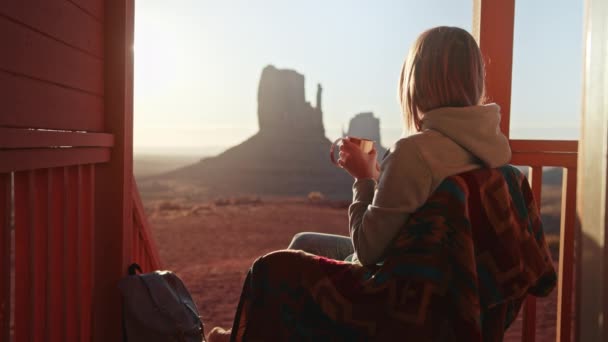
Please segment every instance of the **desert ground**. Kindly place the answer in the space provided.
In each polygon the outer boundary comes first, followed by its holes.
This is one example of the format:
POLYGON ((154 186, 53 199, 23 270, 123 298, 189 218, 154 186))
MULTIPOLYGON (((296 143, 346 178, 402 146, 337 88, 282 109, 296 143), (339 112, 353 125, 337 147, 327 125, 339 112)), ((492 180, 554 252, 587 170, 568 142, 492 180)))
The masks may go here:
MULTIPOLYGON (((313 202, 305 198, 270 198, 242 197, 202 203, 171 202, 165 201, 145 203, 149 221, 158 245, 164 268, 172 270, 183 280, 193 296, 201 313, 207 332, 214 326, 230 327, 247 269, 257 257, 274 250, 285 248, 294 234, 303 231, 313 231, 338 234, 347 234, 348 219, 345 203, 325 202, 313 202)), ((556 290, 549 297, 538 301, 537 330, 537 341, 551 341, 555 340, 556 290)), ((521 314, 516 322, 509 330, 505 341, 520 341, 521 314)))
MULTIPOLYGON (((305 197, 267 197, 249 194, 210 198, 204 189, 189 186, 177 180, 160 181, 150 181, 150 176, 185 165, 196 158, 162 158, 158 156, 136 157, 134 169, 150 225, 159 249, 163 268, 173 271, 184 281, 196 302, 204 322, 207 333, 213 326, 231 327, 246 272, 256 258, 269 252, 287 247, 295 233, 309 231, 348 235, 347 202, 312 199, 305 197)), ((545 231, 555 261, 558 257, 561 192, 561 173, 545 172, 541 204, 545 231)), ((555 341, 557 290, 554 290, 549 297, 537 300, 537 341, 555 341)), ((507 332, 506 341, 521 341, 521 312, 516 322, 507 332)))

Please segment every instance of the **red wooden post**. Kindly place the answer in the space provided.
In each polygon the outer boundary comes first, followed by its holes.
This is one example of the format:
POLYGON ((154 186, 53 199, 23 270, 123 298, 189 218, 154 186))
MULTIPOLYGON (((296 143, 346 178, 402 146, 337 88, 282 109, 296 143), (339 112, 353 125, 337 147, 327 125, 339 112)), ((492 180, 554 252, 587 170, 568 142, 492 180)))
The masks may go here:
POLYGON ((141 246, 140 242, 141 242, 139 234, 139 231, 140 227, 135 225, 134 225, 132 245, 133 250, 134 254, 133 257, 134 261, 141 265, 144 261, 141 256, 141 248, 144 246, 141 246))
POLYGON ((71 341, 80 340, 78 335, 80 319, 80 313, 78 309, 78 296, 79 292, 78 283, 78 273, 77 260, 79 259, 77 242, 79 234, 78 219, 79 215, 78 182, 77 166, 70 166, 65 168, 66 198, 65 209, 64 242, 65 252, 64 265, 64 286, 66 293, 64 304, 66 308, 66 317, 65 321, 66 327, 66 340, 71 341))
POLYGON ((11 227, 10 223, 11 211, 11 173, 0 173, 0 275, 2 275, 0 282, 0 342, 8 342, 10 334, 10 324, 11 310, 10 306, 11 300, 11 265, 10 261, 11 255, 11 227))
POLYGON ((83 341, 91 341, 91 326, 92 312, 91 308, 92 302, 93 274, 93 258, 94 254, 93 245, 94 224, 93 220, 94 216, 94 165, 85 165, 79 167, 79 192, 78 196, 80 205, 80 210, 79 223, 80 231, 78 244, 79 244, 79 286, 81 290, 79 302, 81 319, 80 330, 80 336, 83 341))
POLYGON ((569 169, 564 170, 562 190, 561 222, 560 235, 560 258, 558 280, 558 290, 557 341, 570 341, 572 338, 572 311, 573 307, 572 303, 574 250, 574 236, 576 221, 576 199, 577 177, 577 168, 569 169))
POLYGON ((500 105, 502 117, 501 122, 501 130, 509 137, 512 66, 515 0, 474 0, 474 17, 473 30, 483 54, 486 68, 486 94, 489 100, 500 105))
POLYGON ((16 172, 14 177, 15 233, 15 309, 14 313, 15 326, 14 335, 16 341, 30 341, 32 337, 32 330, 28 323, 34 321, 32 315, 34 304, 32 300, 33 282, 29 261, 31 256, 32 242, 29 233, 31 207, 29 202, 28 189, 28 180, 29 176, 28 172, 16 172))
POLYGON ((34 321, 28 323, 30 329, 32 329, 34 341, 42 341, 48 334, 46 321, 45 317, 48 297, 46 292, 47 284, 47 240, 48 236, 47 232, 48 216, 48 169, 29 171, 29 188, 30 212, 28 213, 30 217, 29 236, 32 248, 30 258, 30 270, 33 283, 33 287, 32 308, 34 321))
POLYGON ((48 294, 49 300, 47 308, 47 320, 49 327, 49 340, 53 342, 59 342, 66 341, 65 327, 66 315, 65 298, 67 294, 64 279, 64 275, 66 271, 64 267, 65 251, 65 235, 64 231, 65 217, 65 205, 66 199, 64 167, 50 169, 49 175, 49 220, 48 243, 48 294))
POLYGON ((149 264, 146 271, 152 271, 162 267, 156 242, 151 233, 149 224, 146 217, 142 202, 135 180, 133 178, 133 188, 134 214, 133 212, 134 222, 138 225, 139 229, 138 235, 143 244, 140 253, 142 259, 145 258, 149 264))
MULTIPOLYGON (((510 117, 513 43, 515 0, 474 0, 474 17, 473 30, 483 53, 486 70, 486 95, 489 101, 495 102, 501 106, 501 130, 508 137, 510 133, 510 117)), ((536 300, 530 297, 526 300, 523 312, 523 323, 522 340, 528 342, 535 341, 536 307, 536 300)), ((540 195, 542 184, 542 167, 536 167, 532 169, 531 176, 532 187, 538 207, 540 208, 540 195)), ((562 161, 560 155, 558 162, 562 161)))
MULTIPOLYGON (((522 339, 524 341, 532 341, 535 339, 536 327, 536 298, 532 296, 528 296, 526 299, 523 312, 522 339)), ((542 184, 543 168, 538 166, 530 168, 530 180, 533 194, 537 208, 541 209, 541 200, 542 184)))
POLYGON ((93 338, 94 342, 121 341, 121 302, 116 282, 125 274, 127 266, 131 259, 132 235, 132 176, 133 82, 133 58, 134 4, 133 0, 106 0, 104 4, 104 50, 105 84, 104 88, 105 102, 105 132, 114 134, 115 140, 111 161, 96 168, 95 218, 95 273, 93 338))

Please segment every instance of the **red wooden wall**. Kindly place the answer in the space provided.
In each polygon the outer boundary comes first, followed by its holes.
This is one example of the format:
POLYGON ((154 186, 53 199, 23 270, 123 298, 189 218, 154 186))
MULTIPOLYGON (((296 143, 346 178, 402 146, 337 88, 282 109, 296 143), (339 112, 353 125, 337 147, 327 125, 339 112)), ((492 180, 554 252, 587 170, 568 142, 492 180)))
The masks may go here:
POLYGON ((0 4, 0 43, 3 51, 0 55, 0 90, 3 113, 0 117, 0 126, 95 131, 104 131, 104 105, 103 101, 104 87, 103 0, 51 1, 29 0, 2 0, 0 4))
POLYGON ((84 341, 90 339, 93 284, 94 182, 96 163, 109 161, 113 135, 104 133, 104 84, 103 1, 66 1, 2 0, 0 4, 0 91, 0 198, 0 275, 0 341, 8 341, 11 334, 16 341, 84 341), (15 278, 11 284, 11 272, 15 278))
POLYGON ((161 265, 151 236, 132 175, 133 0, 0 0, 0 275, 0 341, 121 341, 120 298, 116 285, 129 263, 137 261, 148 271, 161 265))

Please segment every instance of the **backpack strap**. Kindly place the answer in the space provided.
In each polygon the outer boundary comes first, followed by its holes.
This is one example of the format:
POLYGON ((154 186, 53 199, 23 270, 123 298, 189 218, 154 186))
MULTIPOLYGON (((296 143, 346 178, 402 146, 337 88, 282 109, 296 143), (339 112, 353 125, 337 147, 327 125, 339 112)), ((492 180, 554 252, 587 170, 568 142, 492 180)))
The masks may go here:
MULTIPOLYGON (((127 334, 125 318, 126 317, 125 313, 125 309, 124 302, 121 309, 122 321, 122 326, 123 342, 127 342, 128 341, 127 334)), ((139 264, 135 263, 133 263, 128 267, 127 274, 129 276, 133 276, 137 274, 137 271, 142 274, 142 270, 139 264)))
POLYGON ((132 263, 128 268, 128 275, 136 275, 138 270, 139 274, 143 273, 141 268, 139 264, 135 263, 132 263))

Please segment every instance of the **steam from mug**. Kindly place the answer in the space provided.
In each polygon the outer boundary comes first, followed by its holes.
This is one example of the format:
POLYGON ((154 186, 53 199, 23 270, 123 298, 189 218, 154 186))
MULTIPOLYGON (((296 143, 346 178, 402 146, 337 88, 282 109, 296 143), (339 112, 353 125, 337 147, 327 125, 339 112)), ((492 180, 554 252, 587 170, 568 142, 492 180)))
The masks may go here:
MULTIPOLYGON (((365 153, 368 153, 372 151, 374 146, 374 141, 372 140, 356 137, 348 137, 350 141, 358 145, 361 150, 365 153)), ((347 138, 338 138, 332 143, 330 150, 330 158, 333 164, 339 166, 337 161, 335 157, 335 148, 340 142, 347 138)))

